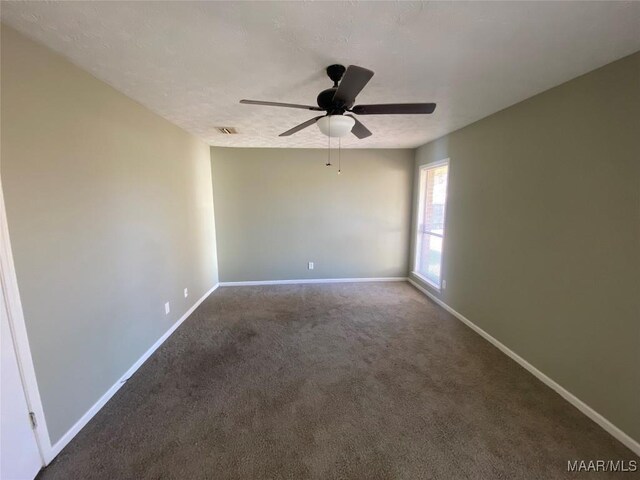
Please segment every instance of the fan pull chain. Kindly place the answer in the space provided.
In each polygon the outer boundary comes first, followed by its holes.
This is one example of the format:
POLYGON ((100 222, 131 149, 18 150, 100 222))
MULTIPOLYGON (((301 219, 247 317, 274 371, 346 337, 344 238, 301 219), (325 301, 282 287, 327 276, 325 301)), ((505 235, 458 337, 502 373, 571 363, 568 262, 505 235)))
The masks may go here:
POLYGON ((328 159, 326 165, 327 166, 331 166, 331 121, 331 117, 329 117, 329 126, 328 145, 328 159))
POLYGON ((338 156, 338 174, 341 174, 341 137, 339 137, 339 141, 338 156))

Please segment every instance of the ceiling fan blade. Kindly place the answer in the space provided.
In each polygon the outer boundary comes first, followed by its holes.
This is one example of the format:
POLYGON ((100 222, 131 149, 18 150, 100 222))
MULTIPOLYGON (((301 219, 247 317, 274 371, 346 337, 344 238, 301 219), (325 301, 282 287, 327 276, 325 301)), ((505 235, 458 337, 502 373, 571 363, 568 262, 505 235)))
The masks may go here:
POLYGON ((286 103, 251 100, 242 99, 239 103, 246 104, 258 105, 269 106, 283 107, 303 109, 317 111, 325 111, 317 106, 312 106, 286 103))
POLYGON ((372 132, 367 129, 358 119, 351 115, 345 115, 354 119, 355 123, 351 131, 357 138, 362 139, 368 137, 372 135, 372 132))
POLYGON ((300 124, 287 131, 286 131, 279 135, 280 137, 289 136, 297 132, 314 124, 318 119, 322 118, 322 116, 318 116, 300 124))
POLYGON ((358 115, 392 114, 432 114, 436 107, 436 103, 407 103, 405 104, 383 104, 361 105, 354 106, 350 111, 358 115))
POLYGON ((373 76, 374 72, 362 67, 351 65, 347 69, 333 97, 333 101, 342 103, 345 106, 350 107, 354 102, 356 97, 373 76))

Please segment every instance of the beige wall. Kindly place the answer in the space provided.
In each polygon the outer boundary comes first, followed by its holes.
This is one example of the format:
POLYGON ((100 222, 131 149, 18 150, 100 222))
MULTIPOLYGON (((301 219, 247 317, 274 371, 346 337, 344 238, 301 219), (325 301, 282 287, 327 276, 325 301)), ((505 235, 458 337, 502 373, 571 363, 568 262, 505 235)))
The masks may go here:
POLYGON ((52 443, 59 439, 191 305, 217 282, 217 274, 209 150, 208 146, 49 51, 3 26, 1 52, 1 175, 18 280, 37 377, 52 443), (164 302, 171 301, 171 314, 165 317, 164 302), (190 290, 188 300, 182 295, 185 286, 190 290))
POLYGON ((640 54, 635 54, 532 98, 420 148, 416 155, 416 166, 450 157, 449 201, 447 214, 444 275, 448 285, 440 298, 635 438, 640 441, 640 54))
POLYGON ((220 281, 237 281, 324 278, 374 277, 405 277, 408 272, 408 252, 413 164, 413 152, 409 150, 342 150, 342 174, 337 176, 337 166, 326 167, 327 151, 322 149, 233 149, 212 147, 212 164, 220 273, 220 281), (315 262, 315 269, 311 271, 306 268, 309 261, 315 262))

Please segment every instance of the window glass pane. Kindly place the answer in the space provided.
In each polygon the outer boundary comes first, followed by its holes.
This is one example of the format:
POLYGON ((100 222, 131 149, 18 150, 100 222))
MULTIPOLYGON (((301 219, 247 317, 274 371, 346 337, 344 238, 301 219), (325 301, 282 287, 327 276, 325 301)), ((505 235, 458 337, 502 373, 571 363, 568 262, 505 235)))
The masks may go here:
POLYGON ((423 209, 424 214, 422 223, 424 232, 439 233, 441 236, 444 232, 444 218, 446 197, 447 185, 447 179, 448 165, 444 165, 426 170, 426 184, 424 185, 425 191, 424 197, 425 203, 423 209))
POLYGON ((416 254, 415 271, 435 286, 440 289, 442 273, 441 271, 444 236, 446 200, 448 173, 448 163, 422 169, 420 173, 420 208, 418 216, 418 232, 416 247, 416 254))
POLYGON ((442 254, 442 243, 443 239, 440 237, 428 234, 422 234, 421 249, 419 253, 419 259, 418 272, 436 285, 440 286, 442 254))

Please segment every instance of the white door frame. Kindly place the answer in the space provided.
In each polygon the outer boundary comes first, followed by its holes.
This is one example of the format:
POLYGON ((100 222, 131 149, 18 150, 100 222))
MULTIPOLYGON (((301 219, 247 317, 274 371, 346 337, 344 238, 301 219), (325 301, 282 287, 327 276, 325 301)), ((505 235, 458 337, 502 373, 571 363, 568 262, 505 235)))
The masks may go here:
POLYGON ((8 315, 9 324, 16 353, 19 371, 21 378, 29 411, 34 414, 36 424, 34 431, 43 466, 47 465, 52 459, 52 450, 37 382, 29 344, 22 306, 20 298, 10 242, 1 176, 0 177, 0 280, 5 299, 8 315))

